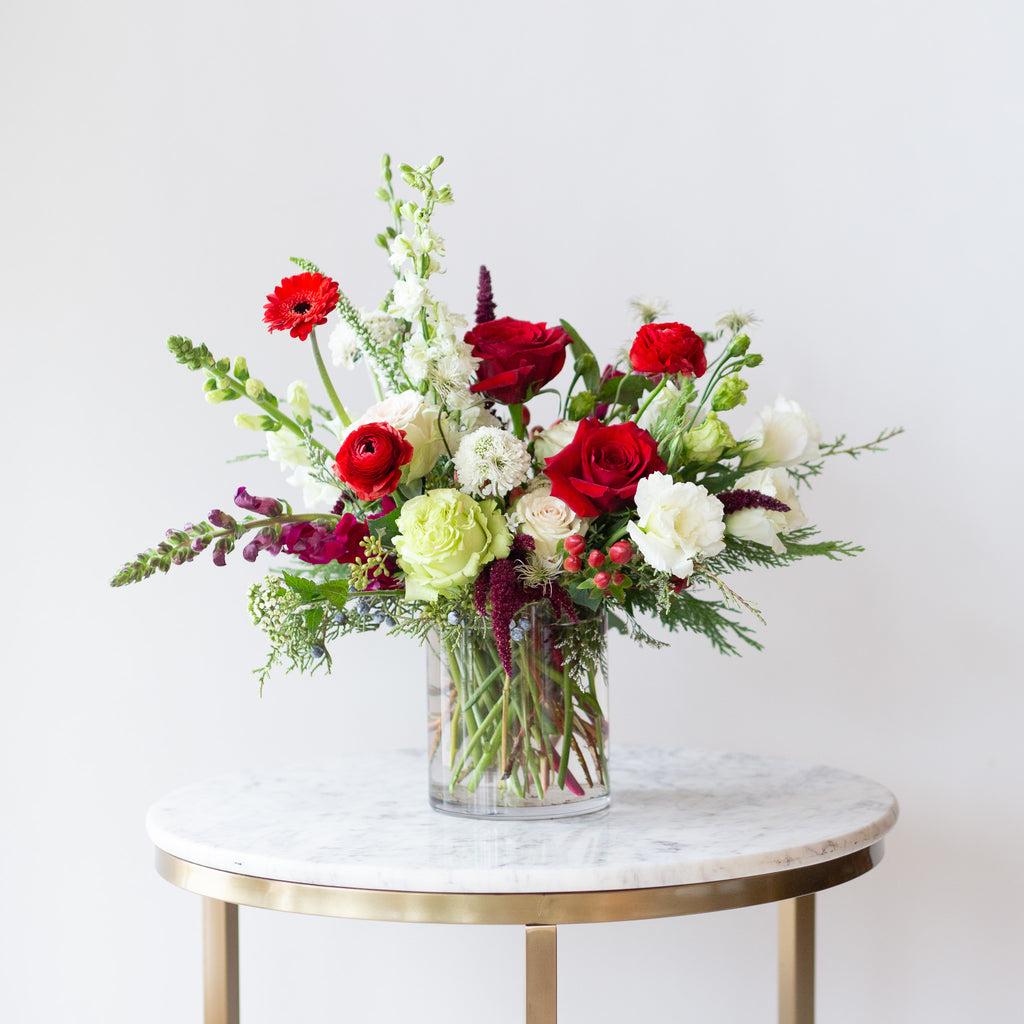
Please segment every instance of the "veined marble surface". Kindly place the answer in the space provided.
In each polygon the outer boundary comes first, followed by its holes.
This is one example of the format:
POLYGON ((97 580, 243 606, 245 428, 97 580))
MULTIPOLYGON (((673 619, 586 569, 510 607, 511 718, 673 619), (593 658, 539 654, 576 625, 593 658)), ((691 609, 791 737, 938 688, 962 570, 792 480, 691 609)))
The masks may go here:
POLYGON ((178 789, 151 807, 147 819, 148 833, 157 847, 179 858, 213 868, 265 878, 346 887, 433 892, 543 892, 627 889, 737 878, 823 862, 874 844, 895 824, 898 804, 890 792, 874 781, 832 768, 725 751, 611 750, 612 806, 594 814, 552 821, 464 820, 432 811, 427 800, 427 766, 425 753, 401 751, 352 756, 324 764, 225 776, 178 789))

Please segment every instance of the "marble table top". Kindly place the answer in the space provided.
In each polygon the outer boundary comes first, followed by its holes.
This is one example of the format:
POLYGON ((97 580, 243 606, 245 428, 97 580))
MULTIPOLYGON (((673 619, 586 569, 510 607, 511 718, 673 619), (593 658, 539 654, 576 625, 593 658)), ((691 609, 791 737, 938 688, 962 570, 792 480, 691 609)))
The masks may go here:
POLYGON ((427 892, 498 893, 569 892, 665 886, 746 877, 824 862, 873 845, 895 824, 898 811, 894 795, 874 781, 833 768, 759 756, 725 752, 612 749, 612 807, 594 814, 551 821, 464 820, 433 811, 428 804, 425 753, 397 751, 351 756, 333 762, 226 776, 180 788, 151 807, 146 828, 155 845, 173 856, 208 867, 257 877, 331 886, 427 892))

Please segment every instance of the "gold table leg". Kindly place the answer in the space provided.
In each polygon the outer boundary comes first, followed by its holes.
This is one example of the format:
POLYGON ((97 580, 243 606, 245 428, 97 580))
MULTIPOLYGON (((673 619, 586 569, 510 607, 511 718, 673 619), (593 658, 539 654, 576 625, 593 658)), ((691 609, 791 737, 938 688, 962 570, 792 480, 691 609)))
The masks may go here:
POLYGON ((555 926, 526 925, 526 1024, 557 1024, 557 932, 555 926))
POLYGON ((779 1004, 779 1024, 814 1024, 815 966, 815 895, 811 894, 784 901, 779 903, 779 969, 778 982, 779 1004))
POLYGON ((238 910, 238 905, 203 896, 203 940, 204 1024, 239 1024, 238 910))

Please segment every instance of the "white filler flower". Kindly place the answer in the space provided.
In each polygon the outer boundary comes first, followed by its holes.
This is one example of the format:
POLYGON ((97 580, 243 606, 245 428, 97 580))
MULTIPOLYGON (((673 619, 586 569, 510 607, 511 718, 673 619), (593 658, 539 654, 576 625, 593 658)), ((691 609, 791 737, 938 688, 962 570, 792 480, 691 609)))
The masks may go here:
POLYGON ((701 555, 710 557, 724 549, 724 509, 722 503, 702 486, 688 482, 674 482, 670 475, 656 471, 638 482, 635 499, 640 522, 628 524, 628 533, 648 563, 654 568, 684 579, 693 571, 693 559, 701 555))
POLYGON ((525 483, 530 474, 531 460, 525 443, 506 431, 492 427, 481 427, 468 434, 462 441, 454 458, 454 465, 460 488, 463 492, 485 496, 504 497, 515 487, 525 483))

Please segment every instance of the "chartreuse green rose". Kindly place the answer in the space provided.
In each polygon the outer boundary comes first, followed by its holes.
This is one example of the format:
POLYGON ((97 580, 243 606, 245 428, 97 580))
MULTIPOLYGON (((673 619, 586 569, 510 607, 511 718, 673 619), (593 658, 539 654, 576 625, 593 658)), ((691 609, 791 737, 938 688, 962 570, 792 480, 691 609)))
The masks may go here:
POLYGON ((494 500, 478 501, 456 489, 445 488, 432 490, 405 503, 398 519, 398 533, 394 540, 399 564, 406 575, 406 595, 408 599, 435 602, 441 593, 449 593, 472 583, 486 563, 509 555, 512 538, 504 517, 494 500))

